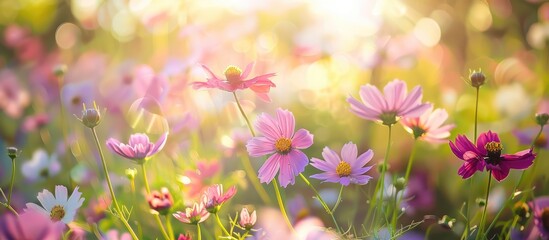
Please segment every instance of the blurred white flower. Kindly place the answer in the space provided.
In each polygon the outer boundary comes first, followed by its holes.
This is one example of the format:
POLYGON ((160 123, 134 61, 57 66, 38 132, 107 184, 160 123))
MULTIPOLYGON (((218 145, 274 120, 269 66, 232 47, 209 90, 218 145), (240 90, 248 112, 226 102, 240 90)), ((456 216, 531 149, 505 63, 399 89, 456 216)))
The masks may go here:
POLYGON ((35 210, 44 214, 50 218, 54 222, 62 221, 63 223, 67 224, 73 221, 78 209, 81 207, 84 201, 84 198, 80 198, 82 194, 78 191, 78 187, 76 187, 70 197, 68 197, 68 192, 66 187, 58 184, 55 188, 55 196, 49 191, 45 189, 39 193, 37 197, 43 207, 33 203, 26 203, 27 209, 25 210, 31 209, 35 210))
POLYGON ((45 179, 49 177, 54 176, 60 171, 61 165, 58 160, 57 154, 53 153, 50 157, 44 149, 37 149, 33 154, 32 159, 23 163, 22 168, 22 173, 25 178, 30 181, 33 182, 45 179))

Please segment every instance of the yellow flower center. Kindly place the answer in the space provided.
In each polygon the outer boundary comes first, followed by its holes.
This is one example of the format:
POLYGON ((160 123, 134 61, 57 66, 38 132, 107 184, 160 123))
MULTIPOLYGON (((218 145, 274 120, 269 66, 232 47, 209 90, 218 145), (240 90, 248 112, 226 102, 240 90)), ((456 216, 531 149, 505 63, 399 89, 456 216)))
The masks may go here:
POLYGON ((341 161, 336 168, 336 173, 337 173, 339 177, 345 177, 350 175, 351 173, 351 168, 350 164, 344 161, 341 161))
POLYGON ((502 148, 502 144, 501 143, 492 141, 493 142, 490 142, 485 145, 485 149, 489 152, 495 153, 496 152, 501 152, 502 148))
POLYGON ((279 138, 275 143, 275 147, 276 151, 282 154, 286 154, 290 152, 292 143, 290 139, 286 138, 279 138))
POLYGON ((241 78, 242 71, 241 69, 235 66, 230 66, 228 67, 227 67, 224 73, 226 78, 228 82, 233 83, 237 83, 241 81, 240 76, 241 78))
POLYGON ((64 206, 56 205, 51 209, 50 216, 51 220, 55 222, 60 221, 65 215, 65 211, 63 207, 64 206))

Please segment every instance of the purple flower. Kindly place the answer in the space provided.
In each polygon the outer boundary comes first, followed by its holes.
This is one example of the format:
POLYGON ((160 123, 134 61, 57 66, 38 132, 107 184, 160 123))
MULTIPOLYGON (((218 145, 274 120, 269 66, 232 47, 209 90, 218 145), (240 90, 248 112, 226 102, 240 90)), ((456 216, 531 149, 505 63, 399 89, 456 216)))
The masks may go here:
POLYGON ((534 217, 533 222, 534 226, 530 230, 527 238, 523 239, 547 239, 549 236, 549 197, 545 196, 543 197, 539 197, 535 199, 528 204, 532 211, 534 217))
POLYGON ((347 187, 351 183, 361 185, 367 184, 372 177, 364 174, 371 169, 371 166, 363 167, 372 159, 373 153, 371 149, 357 157, 357 148, 356 144, 349 142, 342 147, 341 154, 341 158, 336 152, 326 146, 322 153, 324 160, 313 158, 310 160, 312 161, 311 165, 316 168, 324 172, 319 174, 315 174, 310 177, 313 178, 324 180, 323 182, 328 182, 339 183, 347 187))
POLYGON ((61 239, 65 225, 60 222, 52 222, 49 217, 36 210, 29 209, 18 216, 8 213, 4 214, 0 219, 0 239, 61 239))
POLYGON ((361 86, 359 93, 362 103, 352 97, 347 97, 347 102, 350 103, 351 107, 350 111, 360 117, 368 120, 377 121, 389 126, 395 124, 402 117, 420 117, 421 114, 431 107, 431 104, 425 103, 421 103, 422 95, 422 90, 420 86, 414 87, 411 92, 407 95, 407 86, 405 82, 401 80, 393 80, 384 87, 384 95, 375 87, 369 84, 361 86))
POLYGON ((539 131, 539 126, 537 127, 533 127, 520 130, 516 130, 512 132, 517 138, 518 139, 520 144, 530 146, 534 141, 534 146, 546 149, 549 149, 549 142, 547 138, 548 135, 549 137, 549 128, 544 128, 538 139, 534 140, 537 135, 539 131))
POLYGON ((464 135, 460 135, 456 138, 455 143, 450 141, 450 148, 457 157, 465 161, 457 173, 465 179, 473 175, 477 171, 483 171, 485 167, 492 172, 492 175, 496 180, 501 181, 508 176, 510 169, 527 169, 532 163, 536 156, 530 148, 513 154, 500 154, 503 147, 497 134, 490 131, 481 133, 477 140, 476 146, 468 139, 464 135))
POLYGON ((259 171, 258 177, 262 183, 270 183, 280 168, 280 173, 278 178, 281 186, 285 187, 290 183, 295 184, 295 177, 305 170, 305 167, 308 163, 308 158, 300 149, 304 149, 310 147, 313 142, 313 135, 303 128, 294 133, 295 127, 295 119, 292 112, 278 108, 276 118, 264 113, 259 116, 256 125, 257 130, 264 136, 259 137, 255 137, 248 141, 246 148, 251 157, 257 157, 272 154, 263 165, 259 171))
POLYGON ((129 143, 125 144, 113 138, 108 139, 106 143, 108 148, 113 152, 114 152, 121 156, 134 161, 139 164, 143 164, 146 159, 160 151, 163 147, 165 145, 168 133, 162 134, 160 138, 154 143, 150 142, 149 138, 146 134, 140 133, 130 135, 129 143))

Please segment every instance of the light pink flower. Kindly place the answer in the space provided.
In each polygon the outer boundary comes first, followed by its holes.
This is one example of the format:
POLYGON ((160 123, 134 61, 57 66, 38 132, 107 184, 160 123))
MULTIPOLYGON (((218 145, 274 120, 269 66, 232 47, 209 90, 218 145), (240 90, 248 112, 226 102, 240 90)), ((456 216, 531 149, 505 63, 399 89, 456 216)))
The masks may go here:
POLYGON ((189 188, 184 192, 188 194, 189 198, 195 198, 199 196, 205 189, 209 184, 208 184, 213 177, 220 172, 221 166, 217 161, 213 161, 209 163, 207 162, 197 162, 197 169, 193 170, 187 170, 184 176, 181 176, 183 184, 184 184, 189 188))
POLYGON ((283 110, 278 108, 276 117, 273 117, 268 114, 264 113, 259 116, 256 124, 256 128, 263 136, 259 137, 255 137, 248 141, 246 148, 251 157, 257 157, 272 154, 263 165, 259 171, 258 177, 262 183, 270 183, 280 168, 280 173, 278 178, 281 186, 285 187, 290 183, 295 184, 295 177, 305 170, 305 166, 309 163, 308 157, 298 149, 304 149, 310 147, 313 143, 313 135, 303 128, 294 133, 295 127, 295 119, 293 113, 287 110, 283 110))
POLYGON ((174 217, 178 220, 184 223, 193 224, 198 224, 204 221, 208 218, 210 214, 206 209, 203 203, 194 203, 193 208, 189 207, 185 209, 185 213, 179 211, 173 214, 174 217))
POLYGON ((243 208, 240 214, 240 220, 239 222, 240 226, 248 230, 250 230, 255 224, 257 220, 256 211, 253 211, 251 215, 249 213, 247 209, 248 208, 243 208))
POLYGON ((356 144, 349 142, 342 147, 341 154, 341 159, 336 152, 326 146, 322 153, 324 160, 313 158, 311 160, 311 165, 316 168, 324 172, 319 174, 315 174, 310 177, 323 180, 327 182, 339 183, 347 187, 351 183, 361 185, 367 184, 372 177, 364 174, 371 169, 371 166, 365 167, 365 166, 372 158, 374 154, 371 149, 357 157, 357 148, 356 144))
POLYGON ((230 187, 228 191, 224 194, 223 193, 223 188, 222 184, 216 184, 207 188, 202 198, 202 201, 209 213, 216 213, 224 202, 225 202, 231 198, 236 194, 237 190, 235 186, 230 187))
POLYGON ((230 92, 234 92, 237 90, 243 90, 249 88, 256 93, 259 98, 267 102, 271 101, 268 95, 271 87, 276 87, 276 85, 269 79, 277 74, 271 73, 260 75, 250 79, 246 79, 250 73, 254 63, 249 63, 246 67, 244 71, 235 66, 231 66, 227 67, 224 73, 225 79, 220 78, 213 73, 209 68, 203 65, 201 66, 205 69, 209 76, 206 82, 193 82, 192 84, 194 89, 207 88, 215 88, 230 92))
POLYGON ((161 150, 165 144, 167 137, 168 133, 162 134, 160 138, 154 143, 150 142, 149 138, 146 134, 140 133, 130 135, 129 143, 125 144, 113 138, 108 139, 106 142, 107 146, 111 151, 116 153, 121 156, 134 161, 139 164, 144 163, 146 159, 155 154, 161 150))
POLYGON ((15 119, 21 117, 25 109, 30 103, 30 97, 28 92, 20 86, 20 82, 14 72, 8 69, 3 69, 5 70, 0 70, 0 109, 4 112, 10 117, 15 119))
POLYGON ((359 93, 362 102, 352 97, 347 98, 347 102, 349 102, 351 106, 351 112, 362 118, 369 120, 376 121, 389 126, 395 124, 401 117, 418 117, 432 105, 425 103, 421 103, 422 95, 422 88, 419 86, 414 87, 411 92, 407 95, 407 86, 405 82, 400 80, 393 80, 384 87, 384 95, 375 87, 369 84, 361 86, 359 93))
POLYGON ((428 142, 435 143, 440 143, 447 142, 447 138, 451 135, 449 131, 456 126, 453 124, 441 125, 446 121, 448 117, 448 113, 443 109, 435 109, 434 112, 432 107, 431 107, 419 117, 407 118, 403 118, 400 122, 407 131, 413 134, 416 139, 424 140, 428 142))
POLYGON ((0 217, 0 239, 61 239, 65 228, 65 224, 61 222, 55 222, 51 221, 49 216, 44 214, 40 210, 29 209, 17 216, 7 212, 0 217))
POLYGON ((152 191, 147 197, 147 200, 149 204, 150 208, 158 212, 163 215, 166 215, 169 211, 169 209, 173 206, 174 202, 174 201, 169 191, 166 187, 163 187, 160 192, 156 191, 152 191))

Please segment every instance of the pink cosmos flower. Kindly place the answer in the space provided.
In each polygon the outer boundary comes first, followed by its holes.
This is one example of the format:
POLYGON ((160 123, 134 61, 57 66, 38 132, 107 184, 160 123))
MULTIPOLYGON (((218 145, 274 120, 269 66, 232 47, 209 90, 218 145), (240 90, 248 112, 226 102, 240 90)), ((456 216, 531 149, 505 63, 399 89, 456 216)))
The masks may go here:
POLYGON ((276 87, 276 85, 269 79, 277 74, 271 73, 260 75, 250 79, 246 79, 250 73, 254 63, 249 63, 246 67, 244 71, 235 66, 231 66, 227 67, 224 73, 225 79, 220 78, 213 73, 209 68, 203 65, 201 66, 205 69, 209 76, 206 82, 193 82, 192 85, 194 89, 207 88, 217 88, 224 91, 233 92, 237 90, 243 90, 249 88, 256 93, 259 98, 267 102, 271 101, 268 95, 271 87, 276 87))
POLYGON ((156 191, 152 191, 147 197, 147 200, 149 204, 150 208, 158 212, 163 215, 166 215, 171 207, 174 203, 174 201, 168 189, 167 188, 163 187, 160 192, 156 191))
POLYGON ((190 234, 190 233, 187 232, 185 235, 181 234, 179 235, 177 240, 192 240, 192 238, 190 234))
POLYGON ((29 209, 17 216, 10 213, 6 213, 0 217, 0 239, 61 239, 65 227, 65 223, 51 221, 49 217, 38 210, 29 209))
POLYGON ((347 102, 350 103, 351 107, 350 111, 360 117, 368 120, 377 121, 389 126, 395 124, 401 117, 418 117, 431 106, 431 104, 425 103, 421 103, 422 95, 422 88, 419 86, 414 87, 411 92, 407 95, 407 86, 404 81, 396 79, 388 83, 384 88, 384 97, 377 88, 369 84, 361 86, 359 93, 362 103, 352 97, 347 98, 347 102))
POLYGON ((22 116, 26 107, 30 104, 30 95, 20 84, 21 81, 19 80, 14 72, 8 69, 0 70, 0 109, 4 112, 10 117, 16 119, 22 116))
POLYGON ((259 170, 258 177, 262 183, 270 183, 280 168, 280 173, 278 178, 281 186, 285 187, 290 183, 295 184, 295 177, 305 170, 305 167, 308 163, 308 158, 300 149, 304 149, 310 147, 313 143, 313 135, 303 128, 294 133, 295 127, 295 119, 293 113, 279 108, 276 117, 273 117, 268 114, 264 113, 259 116, 256 125, 256 129, 264 136, 251 138, 246 145, 248 153, 253 157, 257 157, 265 155, 272 154, 259 170))
POLYGON ((323 182, 328 182, 339 183, 347 187, 351 183, 361 185, 367 184, 372 177, 364 174, 371 169, 371 166, 363 167, 372 159, 373 153, 371 149, 357 157, 357 148, 356 144, 349 142, 342 147, 341 154, 341 159, 336 152, 326 146, 321 154, 325 160, 314 158, 311 159, 311 165, 316 168, 324 172, 319 174, 315 174, 310 177, 313 178, 324 180, 323 182))
POLYGON ((441 125, 446 121, 448 117, 448 113, 443 109, 435 109, 433 112, 433 108, 431 105, 420 117, 404 118, 401 121, 401 123, 406 130, 414 135, 414 138, 424 140, 431 143, 439 143, 446 142, 446 138, 450 136, 450 132, 448 132, 456 126, 453 124, 441 125))
POLYGON ((257 220, 257 218, 256 211, 253 211, 251 215, 249 213, 247 209, 248 208, 243 208, 240 214, 240 220, 239 222, 240 226, 248 230, 250 230, 255 224, 257 220))
POLYGON ((455 141, 455 143, 450 141, 450 148, 457 157, 465 161, 464 162, 457 173, 465 179, 473 175, 477 171, 483 171, 485 168, 492 171, 492 175, 496 180, 501 181, 508 176, 510 169, 525 169, 531 166, 537 154, 532 153, 532 149, 528 149, 512 154, 500 154, 503 147, 498 135, 489 131, 487 132, 481 133, 477 140, 476 146, 468 139, 462 135, 458 135, 455 141))
POLYGON ((184 176, 180 176, 180 181, 188 187, 185 192, 191 198, 195 198, 199 196, 205 189, 209 184, 208 184, 213 177, 220 172, 221 167, 218 161, 212 161, 210 162, 197 162, 197 170, 187 170, 184 176))
POLYGON ((210 214, 206 209, 203 203, 194 203, 193 208, 189 207, 185 209, 185 213, 179 211, 173 214, 174 217, 178 220, 184 223, 193 224, 198 224, 204 221, 208 218, 210 214))
POLYGON ((230 187, 227 193, 223 194, 223 188, 222 184, 216 184, 207 188, 202 198, 202 201, 208 212, 212 213, 216 213, 219 209, 223 203, 227 201, 235 195, 237 190, 235 186, 230 187))
POLYGON ((149 138, 146 134, 140 133, 130 135, 129 143, 125 144, 113 138, 108 139, 106 142, 107 146, 111 151, 116 153, 121 156, 134 161, 139 164, 143 164, 146 160, 146 159, 160 151, 163 147, 165 145, 168 133, 162 134, 160 138, 154 143, 150 142, 149 138))

